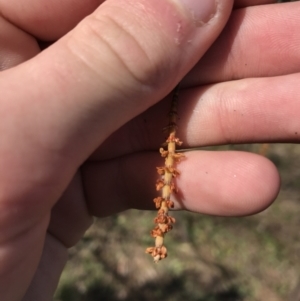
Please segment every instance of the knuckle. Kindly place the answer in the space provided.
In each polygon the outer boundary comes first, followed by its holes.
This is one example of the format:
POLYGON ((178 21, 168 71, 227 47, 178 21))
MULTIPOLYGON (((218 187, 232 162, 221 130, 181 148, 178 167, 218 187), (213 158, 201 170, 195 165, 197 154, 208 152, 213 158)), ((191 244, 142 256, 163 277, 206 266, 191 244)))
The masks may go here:
POLYGON ((71 50, 92 69, 99 74, 104 72, 108 76, 113 75, 119 77, 128 77, 144 86, 151 86, 160 84, 164 79, 170 67, 168 58, 166 56, 166 48, 162 36, 155 35, 140 24, 135 24, 140 21, 131 16, 126 16, 126 12, 118 13, 118 19, 112 14, 101 15, 93 14, 78 26, 74 41, 70 46, 71 50), (123 14, 123 18, 119 16, 123 14))

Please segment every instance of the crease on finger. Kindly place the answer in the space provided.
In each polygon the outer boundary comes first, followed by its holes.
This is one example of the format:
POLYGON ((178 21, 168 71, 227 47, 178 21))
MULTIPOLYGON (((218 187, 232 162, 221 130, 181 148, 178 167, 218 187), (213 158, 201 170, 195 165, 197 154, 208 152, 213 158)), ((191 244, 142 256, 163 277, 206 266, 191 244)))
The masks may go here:
POLYGON ((38 44, 36 40, 30 35, 21 29, 17 27, 4 18, 0 14, 0 71, 6 70, 19 64, 33 57, 39 53, 40 49, 38 44))

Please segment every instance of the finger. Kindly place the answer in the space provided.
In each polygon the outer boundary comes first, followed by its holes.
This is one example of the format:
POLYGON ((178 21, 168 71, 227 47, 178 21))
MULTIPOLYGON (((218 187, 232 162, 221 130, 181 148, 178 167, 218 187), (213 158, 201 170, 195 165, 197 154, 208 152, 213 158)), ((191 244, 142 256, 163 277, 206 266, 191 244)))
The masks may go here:
POLYGON ((240 9, 233 12, 229 21, 223 32, 214 44, 186 78, 184 82, 186 86, 192 86, 225 81, 250 77, 262 77, 283 75, 298 72, 300 72, 300 38, 299 34, 300 20, 298 17, 300 13, 300 2, 249 7, 245 9, 240 9))
POLYGON ((93 223, 93 219, 88 210, 86 203, 82 181, 81 177, 78 171, 67 188, 64 192, 60 199, 51 210, 51 218, 50 223, 48 229, 48 233, 49 233, 58 240, 67 248, 74 246, 82 237, 86 231, 91 225, 93 223))
POLYGON ((51 217, 41 258, 33 279, 22 301, 43 300, 52 300, 55 291, 62 271, 68 258, 67 257, 67 250, 78 242, 91 224, 93 220, 87 209, 84 196, 81 179, 79 173, 77 173, 60 199, 51 211, 51 217))
POLYGON ((275 0, 235 0, 234 5, 235 8, 238 8, 252 6, 268 4, 274 3, 278 2, 275 0))
POLYGON ((298 101, 298 83, 300 79, 300 73, 277 77, 265 78, 247 79, 223 83, 200 89, 190 90, 187 94, 187 98, 191 100, 184 108, 181 108, 182 116, 182 123, 187 126, 182 134, 183 138, 190 145, 205 145, 235 143, 272 142, 299 142, 300 138, 300 128, 299 113, 300 105, 298 101))
POLYGON ((75 1, 71 0, 60 1, 50 0, 43 1, 39 0, 28 0, 24 1, 12 0, 10 1, 0 0, 0 10, 2 15, 10 22, 22 30, 42 40, 53 41, 61 37, 76 26, 77 23, 96 9, 104 0, 75 1))
POLYGON ((24 32, 4 19, 0 17, 0 71, 4 70, 17 65, 24 61, 28 60, 38 54, 40 50, 36 40, 27 33, 24 32))
MULTIPOLYGON (((276 77, 246 79, 190 89, 182 90, 179 95, 178 114, 179 118, 178 127, 178 135, 183 142, 182 148, 237 143, 282 142, 296 143, 300 141, 300 122, 299 117, 300 105, 298 99, 298 84, 300 80, 300 73, 276 77)), ((108 138, 94 154, 91 158, 101 160, 140 151, 157 149, 165 139, 162 130, 168 122, 167 115, 170 105, 170 98, 166 99, 131 121, 108 138)))
MULTIPOLYGON (((180 174, 176 179, 176 183, 179 193, 174 199, 176 209, 184 209, 207 214, 227 216, 236 216, 252 214, 264 209, 275 199, 279 190, 280 182, 278 173, 273 163, 262 157, 251 153, 233 152, 195 152, 186 153, 186 157, 178 166, 180 174)), ((155 180, 158 176, 155 167, 164 164, 158 152, 132 155, 105 162, 92 162, 85 165, 83 169, 84 180, 89 207, 93 215, 105 216, 117 211, 121 211, 130 208, 146 209, 155 208, 152 199, 160 194, 155 191, 155 180)))
MULTIPOLYGON (((27 0, 25 5, 20 5, 20 1, 6 1, 2 0, 0 3, 1 10, 8 20, 30 34, 43 40, 53 41, 61 37, 74 27, 77 23, 99 6, 105 0, 98 0, 81 2, 67 1, 62 2, 47 1, 47 9, 45 9, 45 2, 38 0, 27 0)), ((271 0, 236 0, 234 5, 237 7, 244 7, 254 5, 258 5, 276 2, 271 0)))
POLYGON ((41 260, 33 279, 25 295, 22 299, 22 301, 27 301, 40 300, 47 301, 53 300, 52 297, 54 294, 63 269, 67 261, 68 257, 68 251, 66 247, 58 240, 49 234, 47 234, 45 241, 42 255, 41 260))
POLYGON ((0 73, 1 106, 0 115, 0 192, 0 247, 1 257, 7 263, 0 271, 19 291, 13 289, 6 283, 0 282, 0 291, 6 292, 3 300, 18 300, 27 287, 34 273, 40 258, 51 208, 66 188, 78 168, 89 155, 103 140, 120 126, 158 101, 169 92, 207 49, 222 29, 230 13, 232 2, 196 1, 197 9, 185 9, 181 2, 155 0, 151 1, 142 0, 138 1, 112 0, 106 2, 93 14, 82 22, 76 29, 34 58, 18 66, 0 73), (14 261, 16 257, 20 263, 17 267, 14 261), (22 274, 19 267, 22 262, 22 274))
MULTIPOLYGON (((108 1, 92 16, 84 22, 71 34, 43 52, 36 58, 13 69, 1 73, 0 82, 3 99, 9 99, 9 102, 4 102, 2 112, 13 112, 16 104, 23 108, 18 113, 3 116, 0 130, 4 133, 11 127, 9 141, 17 145, 21 143, 10 156, 15 158, 15 165, 22 165, 21 158, 17 159, 20 148, 26 153, 26 159, 36 161, 36 151, 42 147, 50 153, 55 153, 55 163, 41 162, 42 166, 47 165, 47 178, 59 167, 66 154, 72 159, 67 161, 74 167, 73 162, 80 164, 92 150, 121 125, 153 104, 166 95, 169 91, 206 50, 225 22, 229 12, 229 7, 225 15, 225 7, 219 7, 216 19, 210 19, 212 11, 216 13, 214 6, 208 5, 208 17, 210 21, 208 26, 195 26, 193 19, 189 17, 189 12, 174 15, 177 7, 167 2, 160 2, 156 12, 150 17, 149 12, 143 19, 144 10, 133 2, 131 7, 128 1, 108 1), (123 51, 124 47, 131 50, 124 56, 123 51), (22 129, 11 126, 17 124, 22 123, 22 129), (115 21, 116 9, 121 16, 115 21), (127 19, 134 23, 128 28, 127 19), (162 21, 166 29, 161 31, 162 21), (102 29, 108 27, 102 37, 102 29), (30 137, 26 141, 20 137, 30 137), (186 52, 181 50, 186 47, 186 52), (10 89, 4 88, 10 85, 10 89)), ((154 10, 155 2, 144 2, 150 12, 154 10)), ((71 172, 66 168, 64 172, 71 172)))

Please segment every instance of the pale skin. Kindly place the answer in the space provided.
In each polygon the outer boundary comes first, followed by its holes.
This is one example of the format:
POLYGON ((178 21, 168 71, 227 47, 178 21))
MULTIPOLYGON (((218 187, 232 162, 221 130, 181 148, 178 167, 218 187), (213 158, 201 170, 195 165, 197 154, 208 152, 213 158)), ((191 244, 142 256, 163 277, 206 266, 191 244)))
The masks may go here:
MULTIPOLYGON (((235 1, 234 5, 245 8, 231 13, 231 1, 226 1, 216 18, 196 34, 193 23, 185 13, 178 13, 176 17, 184 31, 180 45, 174 44, 174 22, 161 13, 166 8, 176 11, 174 2, 158 1, 138 1, 148 8, 141 27, 139 16, 145 12, 133 1, 110 0, 104 5, 99 1, 49 1, 35 0, 0 0, 1 21, 0 32, 0 67, 5 70, 0 75, 0 292, 2 301, 51 300, 61 272, 67 259, 67 249, 78 241, 92 222, 92 216, 105 216, 130 208, 149 209, 154 207, 156 167, 161 165, 161 158, 158 152, 162 138, 161 129, 166 125, 170 99, 164 98, 179 81, 183 82, 178 111, 181 119, 178 135, 186 147, 243 142, 299 142, 300 112, 299 92, 300 68, 299 3, 262 6, 275 1, 235 1), (35 39, 54 41, 68 34, 39 55, 40 50, 35 39), (74 30, 75 25, 99 6, 97 10, 74 30), (210 47, 222 30, 229 18, 229 23, 216 43, 210 47), (123 31, 123 26, 131 29, 130 36, 123 31), (130 56, 124 49, 131 49, 130 56)), ((273 164, 266 159, 257 155, 239 152, 186 152, 186 158, 178 166, 181 173, 177 183, 181 199, 175 202, 175 208, 215 215, 241 216, 261 211, 274 201, 280 186, 279 174, 273 164)))

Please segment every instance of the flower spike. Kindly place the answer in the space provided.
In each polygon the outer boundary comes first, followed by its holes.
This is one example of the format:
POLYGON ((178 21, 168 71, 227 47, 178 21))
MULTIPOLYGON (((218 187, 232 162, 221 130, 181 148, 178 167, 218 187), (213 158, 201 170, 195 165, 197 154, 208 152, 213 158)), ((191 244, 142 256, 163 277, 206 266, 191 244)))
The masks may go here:
POLYGON ((180 161, 185 156, 181 153, 176 153, 176 145, 180 145, 183 143, 176 137, 177 123, 177 108, 179 85, 174 89, 171 108, 169 114, 169 125, 164 129, 168 131, 168 136, 165 143, 167 150, 163 148, 159 149, 161 156, 165 158, 165 166, 161 167, 157 167, 157 173, 162 177, 156 181, 156 191, 161 190, 161 195, 153 199, 155 206, 158 210, 156 218, 154 219, 155 227, 151 232, 151 236, 155 238, 155 246, 146 249, 146 253, 150 254, 153 258, 154 262, 157 262, 167 257, 167 249, 164 245, 164 235, 171 230, 176 219, 169 215, 169 209, 174 208, 174 202, 170 200, 171 194, 177 192, 173 179, 180 174, 175 167, 175 163, 180 161))

